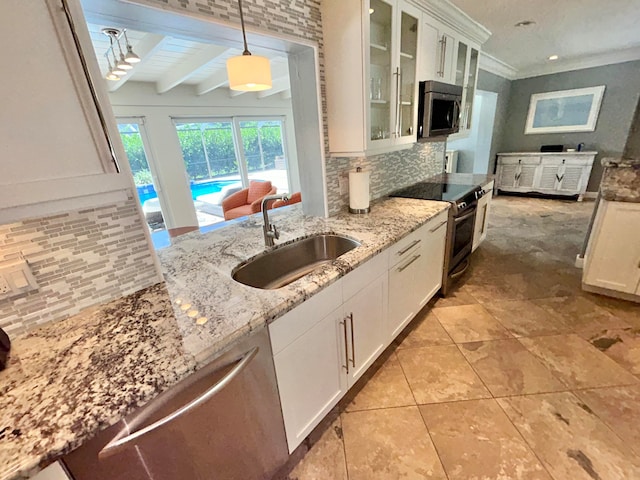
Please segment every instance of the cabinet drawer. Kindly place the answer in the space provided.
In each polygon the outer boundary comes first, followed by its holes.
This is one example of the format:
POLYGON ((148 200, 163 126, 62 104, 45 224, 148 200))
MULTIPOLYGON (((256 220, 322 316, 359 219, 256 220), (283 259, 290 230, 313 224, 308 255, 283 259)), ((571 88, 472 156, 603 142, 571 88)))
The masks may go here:
POLYGON ((388 249, 389 255, 389 267, 396 265, 399 262, 410 256, 410 252, 416 247, 419 247, 422 241, 424 225, 405 237, 393 245, 388 249))
POLYGON ((269 326, 269 330, 273 354, 275 355, 311 328, 335 309, 342 304, 342 278, 336 282, 323 290, 273 322, 269 326))
POLYGON ((344 301, 346 301, 374 280, 387 271, 388 265, 388 250, 385 250, 346 275, 342 280, 343 296, 344 301))
POLYGON ((569 154, 569 155, 558 154, 558 155, 542 157, 541 162, 544 165, 576 165, 585 166, 593 164, 593 157, 586 158, 569 154))
POLYGON ((541 157, 537 156, 533 156, 513 157, 498 157, 498 165, 538 165, 541 161, 541 157))

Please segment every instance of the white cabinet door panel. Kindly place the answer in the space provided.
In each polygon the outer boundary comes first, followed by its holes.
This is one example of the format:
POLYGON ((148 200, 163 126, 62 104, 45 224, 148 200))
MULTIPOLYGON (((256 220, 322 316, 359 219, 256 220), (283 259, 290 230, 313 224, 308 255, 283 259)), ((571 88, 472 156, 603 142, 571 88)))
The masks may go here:
POLYGON ((379 355, 386 346, 384 331, 387 310, 388 288, 387 274, 385 273, 363 289, 344 304, 345 317, 349 323, 348 348, 350 364, 349 368, 348 381, 349 386, 353 385, 379 355))
POLYGON ((341 306, 275 356, 274 360, 289 450, 291 453, 347 391, 346 370, 345 332, 340 322, 343 318, 341 306))
POLYGON ((498 184, 499 188, 507 188, 511 189, 515 186, 518 169, 519 168, 517 164, 505 164, 498 167, 500 168, 498 176, 498 184))
POLYGON ((538 169, 538 165, 521 165, 519 170, 519 174, 517 182, 517 187, 527 189, 533 187, 536 177, 536 173, 538 169))
POLYGON ((563 190, 575 192, 579 191, 581 188, 581 181, 585 168, 584 166, 575 166, 565 165, 561 174, 562 180, 558 186, 558 190, 563 190))
POLYGON ((560 165, 542 165, 541 170, 540 176, 537 184, 538 188, 546 190, 555 190, 558 180, 561 167, 560 165))
POLYGON ((584 278, 584 283, 604 288, 632 294, 637 292, 640 276, 640 204, 602 201, 600 205, 598 215, 602 216, 596 224, 597 229, 593 243, 589 249, 584 278))

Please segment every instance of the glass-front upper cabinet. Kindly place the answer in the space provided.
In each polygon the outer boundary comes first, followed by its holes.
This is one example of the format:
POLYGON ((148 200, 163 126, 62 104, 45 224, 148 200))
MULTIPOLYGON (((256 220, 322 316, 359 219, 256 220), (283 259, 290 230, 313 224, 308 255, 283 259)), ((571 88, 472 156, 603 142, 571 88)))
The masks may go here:
POLYGON ((477 79, 478 63, 479 54, 478 50, 472 48, 470 55, 468 72, 464 103, 465 103, 464 112, 461 124, 464 129, 469 130, 471 126, 474 99, 477 79))
POLYGON ((393 23, 394 14, 392 5, 380 0, 371 0, 369 11, 370 27, 370 67, 369 90, 370 114, 370 140, 375 141, 391 138, 392 128, 392 107, 394 107, 392 99, 394 94, 391 81, 392 71, 392 58, 393 36, 394 32, 393 23))
POLYGON ((332 156, 347 157, 374 155, 404 148, 416 142, 417 100, 417 69, 423 56, 418 41, 420 37, 423 12, 417 7, 403 0, 363 0, 359 1, 322 0, 321 5, 323 20, 325 59, 325 75, 328 121, 329 149, 332 156))
POLYGON ((458 47, 456 64, 455 75, 455 84, 462 87, 466 86, 465 80, 467 68, 467 51, 468 49, 466 44, 462 42, 458 42, 458 47))
POLYGON ((369 0, 369 77, 368 81, 370 137, 369 147, 373 150, 399 144, 415 142, 416 102, 416 73, 418 49, 418 35, 420 11, 404 3, 391 0, 369 0))
POLYGON ((398 85, 400 90, 397 99, 397 108, 398 114, 396 118, 396 131, 398 136, 412 138, 415 136, 415 127, 416 81, 417 54, 418 42, 418 18, 404 11, 401 11, 400 34, 399 71, 396 72, 398 85))

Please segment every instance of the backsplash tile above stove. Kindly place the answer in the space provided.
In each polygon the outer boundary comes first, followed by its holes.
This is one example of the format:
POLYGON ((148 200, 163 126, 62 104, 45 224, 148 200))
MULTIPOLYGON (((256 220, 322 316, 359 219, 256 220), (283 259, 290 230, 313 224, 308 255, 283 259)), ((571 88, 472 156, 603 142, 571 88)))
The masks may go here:
POLYGON ((444 166, 445 142, 430 142, 426 143, 415 144, 409 149, 363 158, 331 158, 327 160, 326 171, 327 191, 329 207, 329 214, 333 215, 345 209, 349 202, 348 194, 340 195, 339 179, 341 175, 347 175, 348 170, 353 170, 358 166, 366 170, 371 170, 370 183, 370 196, 372 200, 384 196, 393 191, 423 180, 443 172, 444 166))
POLYGON ((119 204, 19 222, 0 226, 0 260, 14 259, 22 255, 28 262, 39 286, 38 290, 11 298, 0 300, 0 326, 11 334, 21 333, 39 324, 68 317, 88 307, 106 302, 134 292, 161 281, 155 267, 154 259, 146 241, 142 223, 136 209, 135 198, 119 204))

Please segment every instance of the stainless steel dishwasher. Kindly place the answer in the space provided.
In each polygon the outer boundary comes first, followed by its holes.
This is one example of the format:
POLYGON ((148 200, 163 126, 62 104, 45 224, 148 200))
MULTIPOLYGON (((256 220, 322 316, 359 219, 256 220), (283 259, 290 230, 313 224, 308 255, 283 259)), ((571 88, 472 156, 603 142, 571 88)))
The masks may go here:
POLYGON ((269 480, 287 460, 288 454, 268 332, 266 328, 249 337, 202 369, 182 381, 115 425, 107 429, 63 459, 70 474, 78 480, 269 480))

